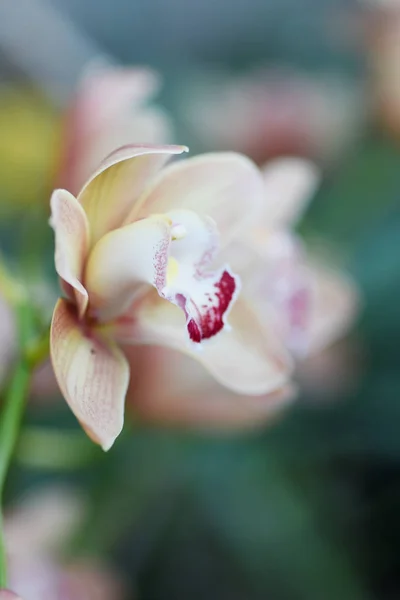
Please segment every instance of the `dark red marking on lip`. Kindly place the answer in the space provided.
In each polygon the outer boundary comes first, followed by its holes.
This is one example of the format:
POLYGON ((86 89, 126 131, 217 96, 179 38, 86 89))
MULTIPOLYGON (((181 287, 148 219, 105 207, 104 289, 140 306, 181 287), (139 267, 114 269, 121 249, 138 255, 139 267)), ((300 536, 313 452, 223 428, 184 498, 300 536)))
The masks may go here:
POLYGON ((223 329, 224 325, 223 317, 230 305, 237 286, 235 278, 228 271, 224 271, 220 279, 214 285, 215 291, 213 294, 213 301, 211 305, 202 307, 203 311, 202 313, 197 306, 195 307, 198 314, 197 318, 192 317, 188 322, 187 327, 190 338, 194 343, 199 343, 204 339, 208 339, 214 336, 223 329))

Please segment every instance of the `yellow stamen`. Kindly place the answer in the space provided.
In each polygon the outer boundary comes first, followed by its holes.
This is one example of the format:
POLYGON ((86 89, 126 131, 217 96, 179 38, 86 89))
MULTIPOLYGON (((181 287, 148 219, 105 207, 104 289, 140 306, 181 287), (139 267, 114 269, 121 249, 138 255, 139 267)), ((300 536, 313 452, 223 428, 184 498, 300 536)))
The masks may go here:
POLYGON ((167 272, 167 285, 172 285, 176 278, 177 278, 179 271, 179 265, 178 261, 174 258, 170 257, 168 261, 167 272))

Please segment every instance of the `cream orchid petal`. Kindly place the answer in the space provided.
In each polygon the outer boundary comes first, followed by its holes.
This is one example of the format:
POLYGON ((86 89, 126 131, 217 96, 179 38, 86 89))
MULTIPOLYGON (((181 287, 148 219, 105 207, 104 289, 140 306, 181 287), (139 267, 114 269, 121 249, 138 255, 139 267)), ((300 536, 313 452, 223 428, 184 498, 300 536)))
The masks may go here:
POLYGON ((106 233, 121 225, 137 200, 159 169, 163 166, 170 156, 180 154, 188 150, 185 146, 129 145, 118 149, 109 155, 92 175, 82 189, 78 197, 87 215, 91 230, 91 242, 92 246, 106 233))
POLYGON ((318 352, 336 341, 345 334, 355 319, 360 309, 361 301, 359 293, 355 284, 350 277, 343 272, 311 260, 310 265, 310 270, 312 285, 309 332, 310 336, 308 354, 312 354, 318 352))
POLYGON ((320 181, 320 173, 315 164, 305 159, 297 158, 283 158, 270 161, 263 169, 263 174, 265 189, 264 193, 266 202, 264 213, 264 225, 276 227, 283 227, 296 224, 304 213, 320 181))
POLYGON ((191 357, 166 348, 151 346, 132 346, 124 348, 134 373, 128 393, 126 409, 143 420, 165 424, 180 425, 210 430, 225 431, 244 430, 269 423, 275 419, 295 397, 296 393, 292 385, 288 384, 274 392, 259 396, 247 396, 234 393, 216 382, 198 362, 191 357))
POLYGON ((124 403, 129 381, 129 366, 122 352, 112 342, 91 330, 86 331, 81 328, 73 306, 65 300, 59 300, 55 308, 51 325, 50 344, 51 358, 57 381, 64 396, 71 409, 89 436, 105 450, 110 448, 121 431, 123 426, 124 403))
POLYGON ((127 218, 127 223, 149 214, 165 213, 175 209, 187 209, 212 218, 216 222, 221 238, 221 244, 224 246, 243 229, 256 222, 264 202, 264 192, 262 178, 258 170, 251 160, 239 154, 231 153, 211 153, 189 159, 167 167, 161 171, 151 187, 145 191, 140 200, 132 209, 127 218))
POLYGON ((91 307, 97 318, 102 321, 108 321, 123 313, 130 305, 145 283, 161 289, 165 287, 168 262, 169 247, 171 238, 169 219, 161 216, 141 220, 113 231, 103 236, 93 249, 88 259, 85 282, 90 295, 91 307))
POLYGON ((201 363, 218 382, 237 393, 257 396, 276 391, 289 381, 292 370, 292 362, 285 350, 271 332, 267 331, 248 304, 239 298, 232 308, 229 319, 231 327, 229 331, 225 329, 218 335, 200 345, 188 344, 184 329, 182 314, 174 304, 165 303, 154 294, 150 294, 134 310, 130 319, 128 314, 114 325, 114 336, 122 344, 148 344, 169 347, 189 355, 201 363))
POLYGON ((64 291, 75 300, 78 306, 79 316, 83 315, 86 309, 88 301, 88 294, 82 283, 83 271, 89 244, 89 228, 85 212, 74 196, 67 191, 59 189, 54 191, 51 200, 51 218, 50 222, 55 232, 55 262, 56 270, 63 284, 64 291))

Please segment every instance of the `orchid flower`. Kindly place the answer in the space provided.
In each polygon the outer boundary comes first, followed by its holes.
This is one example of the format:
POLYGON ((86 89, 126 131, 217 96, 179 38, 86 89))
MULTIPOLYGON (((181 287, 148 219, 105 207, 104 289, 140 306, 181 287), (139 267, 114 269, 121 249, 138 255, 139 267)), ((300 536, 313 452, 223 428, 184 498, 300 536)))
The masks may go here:
POLYGON ((2 589, 1 591, 0 589, 0 600, 21 600, 21 598, 9 590, 2 589))
POLYGON ((148 143, 161 144, 172 137, 170 120, 162 108, 150 102, 160 87, 159 75, 147 68, 129 68, 94 64, 86 69, 80 81, 67 113, 62 142, 62 161, 57 183, 76 194, 85 181, 105 156, 115 149, 129 143, 148 143))
POLYGON ((263 202, 263 182, 259 171, 249 159, 233 153, 209 154, 164 166, 168 158, 188 150, 181 146, 128 146, 110 154, 83 187, 77 198, 65 190, 55 190, 51 200, 51 223, 55 232, 55 264, 66 297, 57 302, 52 321, 50 343, 52 363, 59 386, 70 407, 90 437, 107 451, 123 427, 124 402, 130 377, 136 378, 136 361, 130 364, 124 351, 127 345, 150 344, 173 348, 194 357, 223 385, 241 394, 260 396, 276 391, 285 384, 290 374, 291 362, 272 330, 256 316, 250 303, 239 298, 240 278, 230 269, 228 248, 255 223, 263 202), (219 259, 219 249, 226 254, 224 262, 219 259))
MULTIPOLYGON (((119 600, 122 596, 122 583, 117 575, 104 566, 88 562, 70 563, 64 564, 61 555, 61 546, 74 530, 80 526, 84 512, 84 506, 81 498, 70 487, 50 485, 30 492, 5 516, 5 535, 7 552, 9 560, 9 586, 25 600, 76 600, 80 598, 89 598, 93 600, 119 600)), ((10 600, 20 598, 10 592, 0 591, 0 600, 10 600)))
MULTIPOLYGON (((319 172, 311 162, 301 159, 290 158, 273 160, 263 171, 264 189, 264 208, 256 224, 224 248, 224 257, 229 257, 235 272, 241 275, 242 293, 266 328, 278 339, 283 349, 304 365, 304 358, 315 356, 345 333, 354 319, 359 305, 359 296, 354 284, 347 275, 309 256, 303 243, 293 230, 305 209, 319 182, 319 172)), ((168 355, 162 348, 150 347, 144 349, 131 349, 131 359, 140 365, 138 376, 132 380, 128 397, 128 408, 144 420, 211 429, 240 430, 262 425, 276 418, 296 395, 295 387, 289 382, 279 389, 260 397, 234 394, 211 379, 198 363, 175 352, 168 355)))

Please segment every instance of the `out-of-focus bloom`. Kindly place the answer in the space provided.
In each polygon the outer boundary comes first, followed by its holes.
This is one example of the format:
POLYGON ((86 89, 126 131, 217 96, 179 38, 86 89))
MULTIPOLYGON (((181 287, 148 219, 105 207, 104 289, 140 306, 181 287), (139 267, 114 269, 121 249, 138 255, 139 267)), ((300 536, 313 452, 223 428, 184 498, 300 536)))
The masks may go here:
POLYGON ((21 598, 9 590, 2 589, 1 591, 0 589, 0 600, 21 600, 21 598))
POLYGON ((87 69, 82 78, 67 113, 62 134, 61 145, 62 160, 57 185, 65 188, 76 194, 101 160, 116 148, 131 143, 140 143, 161 144, 172 139, 170 121, 162 108, 150 102, 160 87, 160 82, 156 73, 146 68, 128 68, 113 66, 103 66, 95 65, 87 69))
POLYGON ((365 120, 366 106, 363 94, 354 83, 337 76, 316 76, 285 68, 259 70, 237 77, 221 73, 200 78, 183 96, 182 111, 189 129, 205 148, 240 151, 251 157, 260 165, 269 159, 280 156, 295 155, 307 157, 322 161, 334 161, 357 137, 365 120))
POLYGON ((258 170, 249 159, 233 153, 202 155, 161 169, 167 159, 186 150, 180 146, 128 146, 109 155, 83 188, 77 198, 65 190, 56 190, 51 198, 52 222, 56 239, 55 263, 67 299, 59 299, 54 312, 51 331, 51 355, 55 374, 62 392, 74 413, 90 437, 105 449, 110 448, 123 426, 124 402, 130 376, 136 377, 136 364, 130 364, 120 347, 129 344, 154 344, 173 348, 194 357, 223 385, 239 393, 264 397, 284 386, 290 372, 290 359, 270 328, 270 321, 257 318, 249 300, 237 299, 240 281, 228 265, 235 240, 244 238, 249 227, 256 223, 264 198, 263 180, 258 170), (218 250, 225 256, 222 262, 218 255, 218 250))
MULTIPOLYGON (((60 488, 51 487, 30 493, 5 519, 5 534, 7 551, 9 562, 9 586, 25 600, 74 600, 86 598, 93 600, 119 600, 122 596, 122 585, 117 576, 104 566, 85 561, 77 564, 63 563, 61 556, 62 545, 81 522, 83 514, 83 504, 72 492, 69 488, 60 488)), ((10 600, 16 596, 12 595, 10 600)))
POLYGON ((383 125, 394 135, 400 135, 400 83, 398 73, 398 67, 400 59, 400 3, 394 0, 384 1, 370 0, 364 4, 369 9, 367 25, 367 43, 370 62, 372 82, 372 93, 378 118, 383 125))
POLYGON ((259 312, 271 316, 274 326, 278 328, 286 346, 295 357, 301 358, 321 350, 343 335, 354 319, 358 306, 358 293, 351 279, 341 271, 325 263, 319 258, 308 254, 301 240, 289 230, 294 228, 305 209, 319 181, 319 173, 312 163, 302 159, 288 158, 270 162, 263 170, 265 189, 265 216, 260 218, 260 224, 242 244, 241 255, 242 267, 232 261, 240 275, 249 279, 246 289, 252 290, 253 297, 259 304, 259 312), (260 260, 269 268, 259 269, 260 260), (275 206, 271 211, 268 205, 276 200, 275 206))
MULTIPOLYGON (((308 358, 307 370, 313 367, 311 359, 344 334, 354 319, 358 308, 358 292, 349 277, 335 268, 330 268, 307 254, 301 240, 291 231, 305 209, 318 183, 319 173, 313 164, 303 159, 280 159, 272 162, 264 168, 264 212, 259 218, 258 225, 233 242, 227 250, 232 266, 242 279, 242 294, 251 304, 261 322, 301 364, 308 358)), ((218 385, 192 360, 174 353, 167 356, 162 348, 151 347, 144 349, 133 349, 131 358, 140 366, 130 386, 128 407, 135 413, 147 420, 168 423, 235 429, 262 424, 276 416, 295 394, 291 384, 264 399, 234 394, 218 385)), ((302 381, 306 376, 306 368, 302 368, 302 381)))

